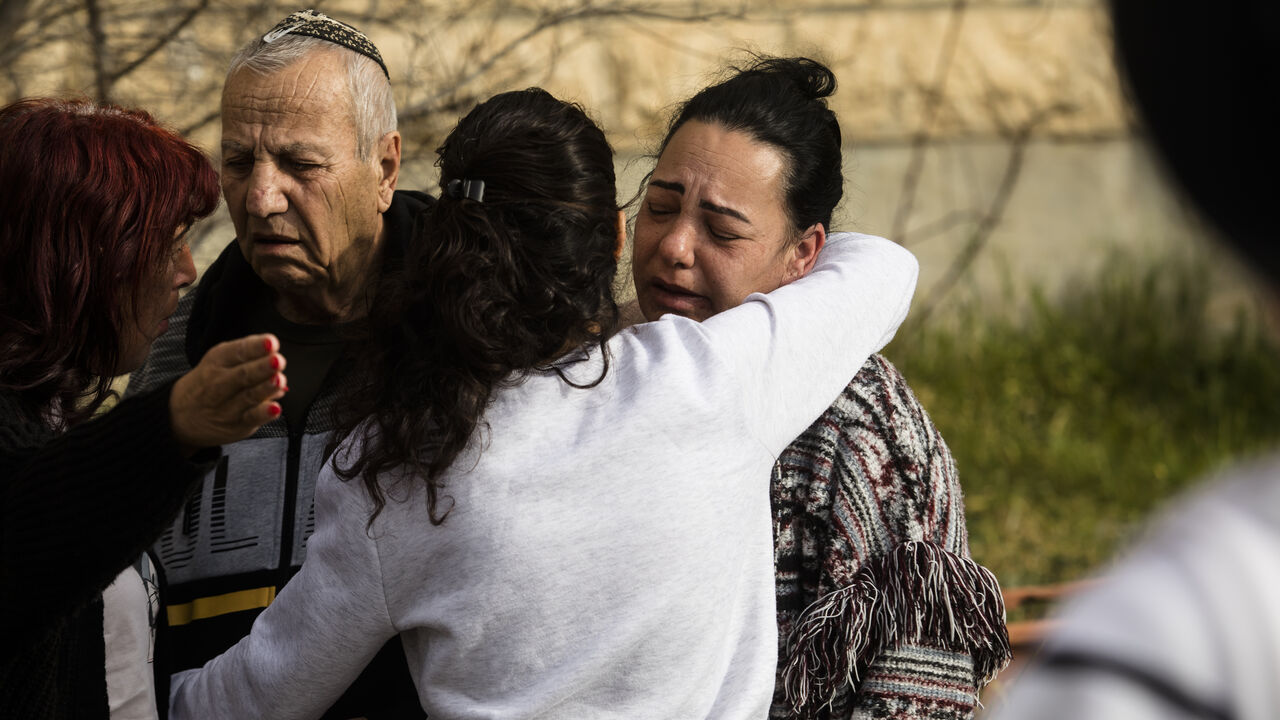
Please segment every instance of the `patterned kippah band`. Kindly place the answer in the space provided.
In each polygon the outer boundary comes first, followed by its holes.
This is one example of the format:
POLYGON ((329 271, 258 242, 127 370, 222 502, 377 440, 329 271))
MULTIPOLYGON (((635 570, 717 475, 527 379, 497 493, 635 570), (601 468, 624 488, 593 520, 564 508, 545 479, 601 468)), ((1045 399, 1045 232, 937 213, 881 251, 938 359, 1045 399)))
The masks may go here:
POLYGON ((272 43, 287 35, 309 36, 333 43, 368 57, 377 63, 389 80, 389 72, 377 48, 364 34, 347 24, 329 17, 313 9, 307 9, 290 14, 262 37, 263 43, 272 43))

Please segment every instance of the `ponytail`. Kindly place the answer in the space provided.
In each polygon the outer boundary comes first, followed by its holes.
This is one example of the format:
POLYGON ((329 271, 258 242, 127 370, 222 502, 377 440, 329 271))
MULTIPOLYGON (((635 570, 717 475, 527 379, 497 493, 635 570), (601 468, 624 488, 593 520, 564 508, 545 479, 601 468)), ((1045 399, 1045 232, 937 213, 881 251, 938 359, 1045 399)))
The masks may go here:
MULTIPOLYGON (((611 150, 603 134, 579 107, 561 102, 539 88, 501 94, 470 111, 437 151, 441 170, 441 199, 420 217, 401 273, 386 279, 368 324, 372 343, 347 425, 359 427, 361 456, 335 459, 335 467, 343 478, 361 477, 374 501, 373 521, 386 502, 378 476, 401 465, 426 484, 431 523, 442 523, 450 510, 439 511, 442 476, 472 439, 497 388, 522 381, 531 371, 548 369, 568 351, 595 345, 601 348, 618 327, 618 309, 613 296, 617 208, 611 150)), ((589 387, 599 384, 608 368, 606 354, 602 373, 589 387)))

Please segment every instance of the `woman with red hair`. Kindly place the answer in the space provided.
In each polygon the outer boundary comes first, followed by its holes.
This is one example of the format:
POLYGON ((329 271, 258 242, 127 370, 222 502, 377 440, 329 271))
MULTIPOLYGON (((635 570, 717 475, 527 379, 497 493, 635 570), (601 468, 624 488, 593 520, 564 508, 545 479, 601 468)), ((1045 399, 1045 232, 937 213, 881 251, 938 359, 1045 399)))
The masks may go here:
MULTIPOLYGON (((180 506, 193 483, 218 456, 217 445, 246 437, 281 411, 276 401, 286 389, 277 339, 263 334, 215 346, 193 371, 150 394, 127 400, 100 419, 89 420, 111 394, 111 378, 137 368, 177 304, 179 290, 194 281, 195 270, 184 236, 189 227, 218 206, 218 180, 204 154, 142 112, 82 101, 25 100, 0 108, 0 638, 0 718, 109 717, 128 700, 154 717, 154 698, 123 697, 109 684, 103 663, 131 665, 134 679, 144 677, 146 642, 126 653, 104 634, 103 590, 138 558, 180 506)), ((126 594, 105 609, 107 618, 147 617, 148 604, 126 594)))

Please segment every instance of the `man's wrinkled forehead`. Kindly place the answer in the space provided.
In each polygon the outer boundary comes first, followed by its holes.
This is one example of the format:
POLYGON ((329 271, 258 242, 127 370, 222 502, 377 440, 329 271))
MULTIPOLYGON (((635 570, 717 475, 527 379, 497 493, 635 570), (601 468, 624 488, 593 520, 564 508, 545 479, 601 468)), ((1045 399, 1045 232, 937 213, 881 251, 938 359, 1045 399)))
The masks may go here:
POLYGON ((239 126, 255 125, 304 129, 313 128, 317 131, 348 131, 354 140, 355 130, 351 109, 351 100, 343 75, 331 72, 341 60, 326 52, 308 54, 294 63, 275 72, 265 74, 249 68, 241 68, 228 78, 222 97, 222 113, 224 136, 239 126))

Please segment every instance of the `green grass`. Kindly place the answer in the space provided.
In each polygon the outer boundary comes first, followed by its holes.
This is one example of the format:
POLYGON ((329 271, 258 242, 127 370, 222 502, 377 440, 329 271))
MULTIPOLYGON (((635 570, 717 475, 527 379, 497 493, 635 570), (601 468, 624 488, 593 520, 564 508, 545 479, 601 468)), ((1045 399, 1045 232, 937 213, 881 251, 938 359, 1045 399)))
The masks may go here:
POLYGON ((1101 274, 1052 299, 1034 291, 1025 314, 986 313, 978 302, 960 303, 945 323, 923 328, 905 327, 886 353, 901 369, 953 450, 965 490, 972 554, 996 573, 1005 587, 1066 581, 1086 575, 1119 550, 1161 502, 1232 459, 1280 444, 1280 355, 1257 314, 1242 311, 1227 319, 1211 317, 1208 274, 1195 262, 1166 260, 1151 264, 1117 255, 1101 274))

